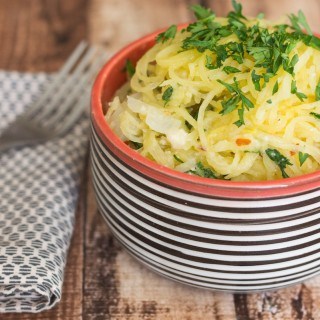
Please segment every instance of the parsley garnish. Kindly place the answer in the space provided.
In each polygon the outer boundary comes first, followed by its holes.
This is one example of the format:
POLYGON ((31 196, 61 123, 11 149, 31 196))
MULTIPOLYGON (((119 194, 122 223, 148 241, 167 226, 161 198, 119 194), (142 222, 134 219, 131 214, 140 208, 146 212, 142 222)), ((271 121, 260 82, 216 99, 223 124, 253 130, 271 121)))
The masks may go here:
POLYGON ((224 115, 227 114, 231 112, 237 108, 240 102, 241 102, 241 109, 238 110, 239 120, 233 123, 239 127, 243 125, 244 125, 244 119, 243 117, 244 113, 244 109, 245 107, 248 111, 250 108, 254 108, 254 104, 246 97, 239 87, 239 84, 235 77, 234 79, 234 83, 233 84, 229 84, 220 80, 217 81, 227 88, 227 90, 231 93, 231 98, 228 99, 221 102, 223 110, 219 113, 224 115))
POLYGON ((175 37, 177 30, 177 26, 175 25, 171 25, 166 31, 161 33, 157 35, 156 40, 157 44, 158 43, 162 42, 163 43, 167 41, 171 38, 173 39, 175 37))
POLYGON ((297 31, 303 33, 304 30, 302 29, 305 29, 309 35, 313 35, 312 31, 308 23, 304 14, 301 10, 299 10, 298 15, 299 16, 297 16, 293 14, 289 15, 289 18, 291 22, 293 28, 297 31))
MULTIPOLYGON (((210 70, 219 69, 228 74, 239 73, 241 68, 234 67, 226 64, 227 59, 231 59, 242 65, 244 58, 254 60, 254 69, 251 74, 252 83, 257 91, 261 91, 272 78, 276 76, 281 68, 292 76, 291 93, 296 95, 302 102, 307 98, 306 94, 298 91, 295 78, 295 67, 299 60, 299 55, 293 51, 298 43, 302 41, 306 45, 314 48, 320 51, 320 39, 313 35, 303 12, 299 11, 297 15, 291 14, 289 17, 290 23, 276 25, 271 29, 261 26, 259 20, 256 24, 248 26, 246 22, 247 18, 242 14, 242 5, 235 0, 232 0, 233 10, 227 16, 227 23, 222 24, 217 20, 214 12, 210 9, 205 8, 200 5, 193 5, 191 8, 197 20, 183 30, 187 35, 182 42, 182 50, 190 50, 195 49, 202 53, 206 53, 205 67, 210 70), (233 41, 224 41, 232 34, 236 35, 237 39, 233 41)), ((222 108, 221 114, 227 114, 235 110, 238 112, 239 120, 234 123, 239 127, 244 124, 244 111, 254 107, 252 103, 239 88, 236 81, 231 87, 226 87, 230 94, 221 104, 222 108)), ((170 38, 176 31, 172 25, 159 39, 161 41, 170 38)), ((320 81, 316 88, 315 96, 317 101, 320 100, 320 81)), ((272 95, 276 94, 279 90, 279 84, 277 80, 273 86, 272 95)), ((258 19, 262 19, 263 15, 259 14, 258 19)))
POLYGON ((222 70, 228 74, 241 72, 239 69, 231 66, 224 66, 222 70))
POLYGON ((320 79, 316 87, 315 92, 315 100, 318 101, 320 100, 320 79))
POLYGON ((273 88, 272 95, 273 95, 278 92, 279 88, 279 85, 277 80, 273 88))
POLYGON ((213 64, 212 62, 213 60, 211 56, 206 56, 206 63, 205 65, 207 69, 212 70, 217 69, 218 66, 214 65, 213 64))
POLYGON ((314 116, 316 119, 320 119, 320 114, 319 113, 311 112, 310 111, 310 115, 314 116))
POLYGON ((310 155, 307 153, 305 153, 299 152, 299 159, 300 165, 301 167, 306 160, 307 160, 310 155))
POLYGON ((133 149, 137 150, 143 147, 143 144, 138 142, 130 141, 129 142, 129 146, 133 149))
POLYGON ((232 0, 232 5, 234 9, 234 12, 231 11, 228 16, 228 17, 232 16, 230 17, 234 18, 246 19, 245 20, 247 19, 243 16, 242 11, 242 5, 236 1, 234 0, 232 0))
POLYGON ((131 77, 133 76, 135 72, 135 68, 131 60, 127 59, 125 64, 124 71, 128 73, 126 74, 130 75, 128 76, 131 77))
POLYGON ((266 101, 268 102, 266 103, 271 104, 272 102, 272 100, 270 99, 266 101))
POLYGON ((204 6, 198 5, 194 5, 190 7, 192 8, 191 9, 194 13, 197 19, 200 20, 211 18, 214 18, 215 16, 215 14, 211 9, 207 8, 202 7, 204 6))
POLYGON ((308 97, 303 93, 297 91, 296 81, 294 80, 292 80, 291 85, 291 93, 296 95, 300 100, 301 101, 302 101, 308 97))
POLYGON ((289 160, 289 159, 282 155, 278 150, 268 148, 270 149, 266 149, 265 151, 268 157, 277 164, 281 171, 282 175, 283 178, 287 178, 289 177, 287 173, 285 171, 285 167, 286 169, 287 165, 292 165, 292 164, 289 160))
POLYGON ((257 91, 261 91, 260 79, 264 77, 263 76, 256 74, 255 70, 253 70, 251 74, 251 77, 256 90, 257 91))
POLYGON ((174 158, 177 162, 184 163, 178 156, 174 155, 173 156, 174 158))
POLYGON ((165 101, 165 106, 168 103, 173 93, 173 87, 171 86, 169 86, 164 92, 162 96, 162 100, 165 101))
POLYGON ((191 173, 198 176, 208 178, 212 178, 217 179, 216 173, 211 169, 204 166, 202 162, 198 162, 194 170, 189 170, 188 173, 191 173))

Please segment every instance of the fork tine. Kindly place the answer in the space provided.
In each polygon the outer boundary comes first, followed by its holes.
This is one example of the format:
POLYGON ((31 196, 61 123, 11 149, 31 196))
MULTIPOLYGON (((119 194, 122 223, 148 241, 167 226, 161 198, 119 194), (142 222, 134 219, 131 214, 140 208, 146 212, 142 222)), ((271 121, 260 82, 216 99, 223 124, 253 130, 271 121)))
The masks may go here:
POLYGON ((52 99, 46 104, 46 108, 43 109, 42 112, 37 115, 37 121, 41 122, 43 121, 45 125, 49 122, 55 121, 55 118, 58 117, 61 112, 64 112, 61 105, 57 110, 57 104, 61 103, 63 106, 63 97, 69 96, 69 92, 73 90, 77 85, 77 84, 88 66, 90 66, 90 63, 93 59, 98 49, 92 46, 85 54, 81 59, 72 74, 69 75, 69 76, 63 85, 60 85, 59 89, 54 94, 52 99), (54 114, 52 118, 50 116, 53 112, 54 114))
POLYGON ((82 115, 84 111, 90 104, 90 95, 92 83, 97 72, 105 61, 107 56, 103 53, 96 61, 84 77, 83 81, 79 84, 78 88, 75 88, 74 93, 70 95, 69 108, 69 112, 66 116, 62 121, 56 119, 57 126, 56 129, 59 134, 61 134, 68 130, 78 119, 82 115), (76 94, 83 89, 82 94, 78 95, 76 94), (73 105, 77 102, 77 106, 73 105))
POLYGON ((86 106, 89 105, 89 96, 88 91, 90 87, 89 84, 98 70, 106 59, 106 55, 99 52, 98 49, 91 48, 83 41, 74 52, 40 98, 31 108, 32 111, 28 114, 25 113, 17 118, 14 123, 3 131, 0 135, 0 150, 5 150, 12 147, 43 142, 56 137, 64 133, 75 123, 83 112, 86 106), (43 115, 51 115, 47 118, 43 115), (47 107, 49 111, 44 111, 47 107))
POLYGON ((81 41, 68 59, 60 70, 53 79, 53 80, 45 89, 45 91, 37 101, 29 108, 26 111, 23 115, 23 117, 28 117, 35 112, 41 109, 42 106, 49 97, 53 94, 57 87, 70 71, 89 45, 86 41, 81 41))

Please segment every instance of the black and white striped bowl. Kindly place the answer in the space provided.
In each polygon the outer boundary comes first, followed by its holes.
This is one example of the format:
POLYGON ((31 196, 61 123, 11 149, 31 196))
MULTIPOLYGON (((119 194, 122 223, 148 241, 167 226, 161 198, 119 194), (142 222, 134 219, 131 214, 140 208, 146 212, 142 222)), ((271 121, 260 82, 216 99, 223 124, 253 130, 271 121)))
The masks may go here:
POLYGON ((196 177, 171 170, 150 161, 131 149, 114 134, 106 122, 104 117, 106 106, 116 91, 126 80, 122 70, 127 59, 135 61, 154 43, 155 32, 129 45, 112 58, 102 69, 94 85, 92 96, 92 124, 91 159, 94 185, 99 208, 115 237, 139 260, 154 270, 169 278, 188 284, 211 289, 238 292, 245 292, 270 290, 298 283, 320 272, 320 172, 300 177, 268 182, 246 183, 223 181, 196 177))

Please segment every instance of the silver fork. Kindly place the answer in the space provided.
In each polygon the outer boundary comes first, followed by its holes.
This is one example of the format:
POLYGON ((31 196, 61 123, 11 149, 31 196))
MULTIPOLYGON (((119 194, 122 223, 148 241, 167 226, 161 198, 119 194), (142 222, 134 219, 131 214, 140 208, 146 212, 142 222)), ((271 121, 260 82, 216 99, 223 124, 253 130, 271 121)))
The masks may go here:
POLYGON ((106 60, 106 54, 96 47, 90 47, 87 43, 83 41, 77 47, 61 69, 54 77, 38 100, 6 128, 0 135, 0 152, 1 152, 13 147, 29 145, 41 143, 62 135, 70 129, 83 113, 85 109, 89 104, 91 84, 94 77, 98 70, 106 60))

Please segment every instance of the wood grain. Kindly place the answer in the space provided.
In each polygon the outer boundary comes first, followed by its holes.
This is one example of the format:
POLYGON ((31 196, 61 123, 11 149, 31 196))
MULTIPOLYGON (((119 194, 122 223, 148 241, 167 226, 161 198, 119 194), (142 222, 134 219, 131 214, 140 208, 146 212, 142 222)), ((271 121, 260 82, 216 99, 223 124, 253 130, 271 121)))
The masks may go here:
POLYGON ((86 36, 87 25, 86 22, 86 14, 87 0, 16 0, 12 1, 0 0, 0 36, 1 41, 0 68, 9 70, 14 69, 21 71, 44 71, 49 72, 56 71, 61 65, 78 42, 86 36))
MULTIPOLYGON (((267 319, 298 320, 320 319, 320 277, 290 288, 267 293, 255 294, 231 294, 212 292, 185 286, 168 280, 150 271, 127 253, 112 236, 108 228, 98 212, 90 179, 86 172, 83 181, 74 234, 69 254, 63 291, 62 301, 53 309, 36 315, 23 314, 0 315, 0 319, 17 320, 39 319, 58 320, 83 319, 87 320, 118 319, 160 319, 195 320, 199 319, 236 320, 263 320, 267 319)), ((225 0, 164 0, 160 1, 138 0, 0 0, 0 37, 2 50, 0 52, 0 68, 9 70, 50 72, 58 69, 80 39, 87 38, 92 42, 104 47, 110 55, 129 42, 147 33, 174 23, 185 22, 192 19, 188 6, 193 3, 200 3, 211 7, 220 15, 224 15, 231 7, 230 2, 225 0)), ((320 29, 320 0, 243 0, 244 12, 252 16, 265 11, 267 18, 277 19, 291 11, 303 10, 308 18, 312 27, 316 31, 320 29)))

